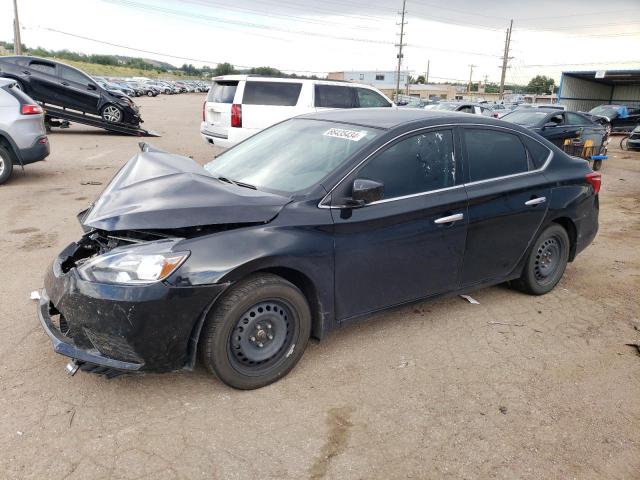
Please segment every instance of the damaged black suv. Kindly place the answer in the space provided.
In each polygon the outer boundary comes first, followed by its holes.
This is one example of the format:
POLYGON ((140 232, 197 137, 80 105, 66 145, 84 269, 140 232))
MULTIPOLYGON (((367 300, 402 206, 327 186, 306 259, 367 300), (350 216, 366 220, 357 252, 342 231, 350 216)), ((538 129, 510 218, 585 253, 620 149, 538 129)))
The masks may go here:
POLYGON ((317 113, 286 120, 246 140, 203 167, 188 158, 145 147, 120 170, 93 205, 78 216, 86 234, 57 255, 47 273, 38 311, 41 321, 57 352, 72 358, 69 371, 80 369, 114 376, 124 372, 169 371, 193 368, 198 353, 206 366, 227 384, 244 390, 264 386, 286 375, 300 359, 310 337, 321 338, 330 330, 386 308, 508 281, 521 290, 536 295, 551 291, 561 278, 566 266, 597 234, 599 176, 584 160, 572 158, 530 130, 494 119, 453 113, 412 110, 365 109, 317 113))

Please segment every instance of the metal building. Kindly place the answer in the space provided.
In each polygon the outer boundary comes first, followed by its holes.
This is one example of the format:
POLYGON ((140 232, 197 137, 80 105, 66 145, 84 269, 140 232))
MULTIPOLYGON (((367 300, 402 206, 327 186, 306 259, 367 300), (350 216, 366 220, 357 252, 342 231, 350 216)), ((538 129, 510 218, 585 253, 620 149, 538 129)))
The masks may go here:
POLYGON ((593 71, 563 72, 561 78, 558 94, 558 102, 566 106, 569 110, 578 111, 587 111, 599 105, 608 104, 617 104, 629 106, 640 107, 640 70, 611 70, 607 71, 593 71))

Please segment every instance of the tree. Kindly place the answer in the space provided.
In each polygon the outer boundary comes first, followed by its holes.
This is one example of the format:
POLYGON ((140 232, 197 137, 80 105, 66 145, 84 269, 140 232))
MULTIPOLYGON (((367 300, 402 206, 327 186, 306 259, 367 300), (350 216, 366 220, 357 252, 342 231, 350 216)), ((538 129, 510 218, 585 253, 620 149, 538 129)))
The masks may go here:
POLYGON ((262 67, 251 68, 249 73, 256 75, 276 77, 281 77, 286 76, 279 70, 275 68, 266 66, 262 67))
POLYGON ((413 83, 420 84, 425 84, 426 82, 425 76, 423 75, 419 75, 418 77, 414 79, 412 76, 413 83))
POLYGON ((530 81, 526 88, 529 93, 542 94, 548 94, 553 92, 555 85, 555 81, 553 78, 547 77, 543 75, 538 75, 530 80, 530 81))
POLYGON ((227 75, 237 73, 237 71, 233 65, 229 63, 225 62, 217 65, 215 69, 213 69, 212 74, 215 76, 227 75))

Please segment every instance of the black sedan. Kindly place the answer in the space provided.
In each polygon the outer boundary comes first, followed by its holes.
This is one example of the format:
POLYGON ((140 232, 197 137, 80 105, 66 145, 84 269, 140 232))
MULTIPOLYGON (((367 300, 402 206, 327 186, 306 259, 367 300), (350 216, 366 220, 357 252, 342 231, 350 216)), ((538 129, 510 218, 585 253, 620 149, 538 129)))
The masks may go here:
POLYGON ((640 108, 623 105, 601 105, 589 111, 589 115, 601 119, 610 132, 630 132, 640 125, 640 108))
POLYGON ((0 57, 0 76, 10 78, 16 81, 20 89, 24 90, 30 97, 39 102, 95 115, 100 115, 107 123, 125 123, 131 125, 138 125, 141 121, 138 108, 127 95, 103 88, 100 84, 80 70, 61 63, 35 57, 25 56, 0 57))
POLYGON ((607 138, 607 132, 605 127, 587 116, 579 113, 541 107, 537 108, 518 109, 501 117, 502 120, 524 126, 537 133, 559 147, 563 146, 566 140, 579 138, 584 141, 592 140, 595 152, 599 150, 607 138))
POLYGON ((111 376, 124 372, 167 371, 193 368, 198 353, 204 364, 224 382, 236 388, 253 389, 274 382, 291 370, 301 357, 310 336, 320 339, 329 331, 384 309, 510 281, 514 287, 533 295, 547 294, 560 280, 568 262, 589 245, 597 233, 600 174, 592 172, 586 161, 573 158, 524 128, 487 117, 406 109, 370 109, 320 112, 286 120, 249 138, 203 167, 188 158, 145 147, 122 168, 92 206, 78 216, 86 234, 65 248, 47 271, 38 311, 42 324, 58 353, 72 358, 67 370, 74 373, 78 368, 111 376))

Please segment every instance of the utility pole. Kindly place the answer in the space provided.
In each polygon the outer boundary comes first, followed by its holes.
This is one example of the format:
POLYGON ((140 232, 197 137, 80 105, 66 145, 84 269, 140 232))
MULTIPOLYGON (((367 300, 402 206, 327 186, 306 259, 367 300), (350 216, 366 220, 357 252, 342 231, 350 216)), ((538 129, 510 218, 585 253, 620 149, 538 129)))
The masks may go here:
POLYGON ((428 84, 429 80, 430 61, 431 60, 428 60, 426 74, 425 80, 425 84, 428 84))
POLYGON ((511 20, 510 25, 506 32, 505 44, 503 58, 501 78, 500 87, 499 92, 500 98, 502 101, 504 94, 504 88, 506 73, 508 66, 510 45, 512 29, 513 24, 513 20, 511 20))
POLYGON ((477 66, 472 64, 468 66, 470 67, 470 73, 468 87, 468 93, 471 93, 472 76, 473 72, 473 68, 477 66))
POLYGON ((17 55, 22 55, 21 46, 20 29, 18 13, 17 0, 13 0, 14 8, 14 53, 17 55))
POLYGON ((400 86, 400 75, 403 55, 402 51, 405 44, 403 43, 404 37, 404 25, 406 24, 405 20, 406 8, 406 0, 403 0, 402 12, 397 12, 401 15, 401 19, 400 28, 401 26, 400 35, 400 40, 399 44, 394 45, 399 48, 397 56, 398 57, 396 89, 396 97, 395 99, 397 103, 400 86))

